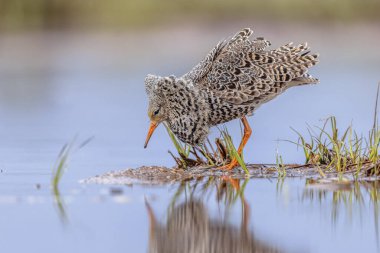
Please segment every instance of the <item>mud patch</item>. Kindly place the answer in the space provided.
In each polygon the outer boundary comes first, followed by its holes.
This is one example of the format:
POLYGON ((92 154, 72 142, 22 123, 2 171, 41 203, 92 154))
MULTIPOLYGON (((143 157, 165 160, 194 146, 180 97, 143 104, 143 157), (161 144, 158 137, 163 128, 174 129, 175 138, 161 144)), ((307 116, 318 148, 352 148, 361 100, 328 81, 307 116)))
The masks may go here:
MULTIPOLYGON (((238 168, 230 171, 215 169, 217 168, 196 167, 186 170, 175 168, 171 168, 155 166, 144 166, 134 169, 128 169, 117 171, 112 171, 105 174, 89 178, 81 181, 81 183, 85 183, 129 185, 137 184, 150 185, 159 185, 168 184, 207 177, 226 177, 239 179, 252 178, 277 178, 285 176, 278 171, 273 165, 257 164, 251 164, 246 166, 249 170, 249 174, 238 168)), ((285 165, 286 177, 311 177, 319 175, 317 169, 307 165, 285 165)))

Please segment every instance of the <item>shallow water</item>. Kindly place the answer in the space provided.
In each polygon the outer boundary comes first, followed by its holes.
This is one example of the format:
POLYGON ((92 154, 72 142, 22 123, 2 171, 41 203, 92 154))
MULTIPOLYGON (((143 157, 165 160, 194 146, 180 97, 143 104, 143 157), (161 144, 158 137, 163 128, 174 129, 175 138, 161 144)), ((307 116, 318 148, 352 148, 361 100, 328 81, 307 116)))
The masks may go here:
MULTIPOLYGON (((172 146, 163 128, 159 128, 153 137, 147 150, 142 149, 148 123, 143 81, 146 73, 173 74, 180 75, 194 64, 221 38, 241 27, 240 24, 217 29, 210 35, 210 29, 189 27, 183 30, 169 29, 162 31, 123 33, 69 34, 65 33, 37 34, 17 34, 2 36, 0 41, 0 205, 2 210, 0 235, 3 252, 66 252, 70 251, 115 252, 147 252, 149 243, 149 217, 144 199, 147 199, 162 227, 167 226, 170 210, 177 210, 169 205, 179 185, 160 187, 81 185, 78 180, 113 170, 150 164, 170 166, 174 164, 167 152, 172 146), (60 187, 64 209, 59 209, 49 185, 52 167, 62 146, 76 135, 82 140, 94 136, 93 140, 84 148, 72 155, 69 168, 60 187)), ((292 27, 287 30, 268 25, 258 26, 258 32, 273 41, 275 46, 288 40, 299 42, 308 40, 310 45, 321 54, 321 62, 311 73, 322 80, 319 85, 293 89, 258 110, 250 120, 253 130, 253 137, 246 150, 245 157, 247 161, 257 163, 275 162, 275 151, 278 145, 285 162, 303 162, 302 153, 291 144, 275 141, 279 139, 296 139, 289 126, 305 131, 305 123, 322 124, 319 120, 334 114, 343 127, 352 122, 357 130, 364 133, 371 125, 380 58, 380 50, 373 50, 380 38, 375 26, 312 28, 292 27), (351 37, 361 38, 360 43, 351 37)), ((245 206, 249 206, 250 216, 243 227, 251 241, 259 241, 265 246, 287 252, 379 252, 378 215, 375 191, 367 193, 369 186, 360 186, 363 197, 359 199, 347 196, 351 191, 338 192, 305 188, 306 179, 286 179, 282 184, 274 180, 257 179, 248 181, 244 192, 245 206)), ((242 228, 242 196, 238 197, 235 203, 230 205, 216 199, 217 185, 213 185, 206 194, 196 193, 196 206, 203 206, 210 224, 221 225, 226 232, 242 228)), ((187 198, 182 194, 175 206, 190 202, 189 192, 194 188, 188 186, 187 198)), ((233 122, 228 125, 233 136, 239 136, 239 123, 233 122)))
MULTIPOLYGON (((167 187, 87 186, 73 185, 62 189, 66 194, 61 196, 65 212, 59 211, 58 206, 51 195, 47 185, 41 185, 41 189, 19 187, 11 193, 3 194, 0 200, 2 209, 1 224, 2 249, 6 252, 19 252, 27 250, 31 252, 86 252, 90 250, 94 252, 112 251, 117 252, 152 252, 175 252, 182 240, 188 242, 181 252, 200 252, 190 250, 202 242, 208 248, 217 246, 223 235, 228 235, 224 242, 228 249, 247 249, 243 251, 229 251, 233 252, 255 252, 259 249, 276 249, 282 252, 378 252, 379 248, 378 218, 379 204, 378 190, 370 183, 355 187, 350 190, 331 190, 307 188, 303 179, 287 179, 283 181, 263 179, 254 179, 246 183, 244 190, 237 191, 229 181, 212 182, 205 190, 202 182, 196 187, 187 185, 183 188, 178 184, 167 187), (188 235, 189 231, 207 235, 210 240, 196 239, 195 235, 188 235), (145 203, 145 199, 152 209, 156 222, 151 219, 145 203), (223 227, 223 231, 210 228, 223 227), (164 251, 153 251, 164 247, 164 251)), ((244 182, 239 182, 242 188, 244 182)))

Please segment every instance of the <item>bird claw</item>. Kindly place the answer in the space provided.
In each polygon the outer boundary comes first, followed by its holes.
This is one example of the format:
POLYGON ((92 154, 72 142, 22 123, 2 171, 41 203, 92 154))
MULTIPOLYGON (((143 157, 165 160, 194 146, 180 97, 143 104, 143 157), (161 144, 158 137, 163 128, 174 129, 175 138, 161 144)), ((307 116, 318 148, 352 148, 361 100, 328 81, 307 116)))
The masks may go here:
POLYGON ((239 166, 239 164, 237 160, 235 159, 233 159, 229 164, 218 167, 219 170, 231 170, 238 166, 239 166))

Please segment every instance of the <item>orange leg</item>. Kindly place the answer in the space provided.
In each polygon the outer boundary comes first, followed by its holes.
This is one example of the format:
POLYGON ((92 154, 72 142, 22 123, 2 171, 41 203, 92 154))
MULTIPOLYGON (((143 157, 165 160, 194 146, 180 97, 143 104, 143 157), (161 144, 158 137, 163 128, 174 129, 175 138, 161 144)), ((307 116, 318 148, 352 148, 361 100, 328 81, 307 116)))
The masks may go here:
MULTIPOLYGON (((247 117, 242 117, 241 120, 243 124, 244 128, 244 133, 240 144, 237 151, 240 157, 242 154, 243 150, 251 135, 252 131, 246 118, 247 117)), ((230 163, 230 164, 220 167, 220 169, 225 169, 230 170, 238 166, 239 164, 237 160, 235 159, 233 159, 230 163)))

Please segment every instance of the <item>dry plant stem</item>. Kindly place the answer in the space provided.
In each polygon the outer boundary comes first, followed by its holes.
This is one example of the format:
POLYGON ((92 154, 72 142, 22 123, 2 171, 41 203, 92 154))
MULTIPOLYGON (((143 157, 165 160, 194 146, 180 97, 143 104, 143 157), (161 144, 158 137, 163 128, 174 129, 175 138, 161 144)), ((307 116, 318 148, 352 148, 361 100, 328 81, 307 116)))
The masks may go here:
POLYGON ((175 161, 179 168, 180 167, 182 166, 181 160, 180 162, 179 159, 173 155, 174 154, 170 151, 167 152, 172 156, 172 157, 175 161))
MULTIPOLYGON (((205 154, 206 153, 209 157, 210 153, 210 152, 207 146, 207 143, 205 143, 203 147, 204 147, 205 154)), ((200 149, 202 153, 204 152, 202 151, 204 150, 200 149)))
POLYGON ((228 153, 226 148, 223 144, 219 138, 218 137, 215 141, 220 157, 222 161, 226 161, 228 159, 228 155, 227 155, 228 153))
POLYGON ((199 156, 197 152, 195 147, 192 147, 193 151, 192 154, 193 152, 193 154, 196 158, 197 162, 201 164, 204 163, 205 163, 199 156))
POLYGON ((207 138, 207 142, 210 147, 211 151, 212 151, 214 156, 216 159, 217 161, 218 154, 215 150, 209 139, 210 138, 207 138))
POLYGON ((215 165, 216 161, 217 162, 215 158, 209 153, 208 152, 201 149, 199 150, 204 157, 205 157, 208 162, 208 164, 213 165, 215 165))

